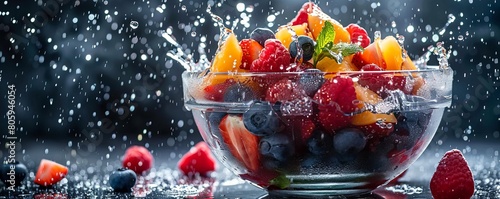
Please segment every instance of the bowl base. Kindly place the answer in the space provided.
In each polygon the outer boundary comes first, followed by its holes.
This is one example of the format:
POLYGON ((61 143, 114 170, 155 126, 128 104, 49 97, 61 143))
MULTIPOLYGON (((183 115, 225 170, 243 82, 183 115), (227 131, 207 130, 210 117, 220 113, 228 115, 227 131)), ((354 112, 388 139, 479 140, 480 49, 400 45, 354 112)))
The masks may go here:
POLYGON ((343 190, 268 190, 269 198, 331 198, 335 199, 358 198, 364 195, 370 195, 371 189, 345 189, 343 190))
POLYGON ((273 198, 293 197, 308 198, 342 198, 357 197, 364 195, 369 194, 380 185, 384 184, 387 180, 382 177, 385 175, 376 173, 368 174, 364 174, 330 174, 318 176, 304 175, 289 175, 285 176, 290 180, 290 185, 285 189, 268 189, 269 195, 273 198))

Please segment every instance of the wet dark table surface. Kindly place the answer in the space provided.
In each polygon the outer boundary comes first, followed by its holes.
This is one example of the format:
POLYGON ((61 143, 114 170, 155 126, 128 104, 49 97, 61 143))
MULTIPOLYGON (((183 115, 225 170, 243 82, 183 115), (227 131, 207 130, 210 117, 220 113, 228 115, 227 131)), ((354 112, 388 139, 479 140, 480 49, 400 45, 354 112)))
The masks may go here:
MULTIPOLYGON (((9 192, 2 188, 0 198, 273 198, 264 191, 244 181, 237 178, 219 164, 218 171, 210 177, 200 178, 191 178, 183 177, 176 169, 177 160, 180 153, 187 150, 177 149, 175 153, 170 152, 167 147, 153 151, 155 158, 155 166, 147 177, 140 177, 133 193, 125 194, 119 194, 111 191, 106 181, 110 172, 120 166, 120 158, 124 151, 119 150, 98 150, 85 157, 74 157, 71 150, 66 146, 67 143, 45 143, 41 147, 27 147, 23 158, 30 171, 29 177, 24 186, 19 187, 17 192, 9 192), (69 164, 70 169, 67 178, 54 187, 42 189, 32 183, 36 166, 42 158, 51 159, 63 164, 69 164)), ((442 155, 447 151, 454 148, 462 150, 474 175, 476 187, 474 198, 500 198, 500 144, 494 143, 467 143, 463 142, 439 146, 431 145, 424 153, 409 169, 403 178, 396 184, 380 188, 372 193, 358 198, 432 198, 429 187, 429 182, 442 155)))

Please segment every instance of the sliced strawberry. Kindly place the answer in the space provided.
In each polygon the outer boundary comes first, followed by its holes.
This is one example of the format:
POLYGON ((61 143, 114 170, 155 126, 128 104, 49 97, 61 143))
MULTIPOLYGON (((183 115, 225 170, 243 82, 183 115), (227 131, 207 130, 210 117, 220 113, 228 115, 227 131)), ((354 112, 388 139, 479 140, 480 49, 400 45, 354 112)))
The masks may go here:
POLYGON ((233 115, 229 114, 224 117, 221 121, 219 126, 221 133, 223 139, 232 155, 246 167, 251 172, 259 170, 260 164, 259 141, 258 137, 253 134, 246 129, 242 120, 242 116, 238 115, 233 115))
POLYGON ((224 94, 227 88, 235 84, 235 81, 232 79, 228 79, 223 82, 218 84, 209 85, 204 88, 204 90, 203 88, 205 100, 206 99, 213 101, 222 102, 224 98, 224 94))
POLYGON ((210 172, 215 171, 216 165, 216 160, 212 155, 210 151, 209 146, 204 142, 200 142, 193 147, 180 159, 178 163, 178 167, 183 173, 187 175, 191 174, 198 173, 202 175, 205 175, 210 172))
POLYGON ((35 183, 41 186, 50 186, 55 184, 60 181, 66 176, 68 172, 68 168, 58 163, 54 162, 50 160, 42 159, 38 168, 37 172, 35 176, 34 183, 35 183))
POLYGON ((308 15, 313 12, 312 11, 313 7, 315 9, 320 9, 319 7, 312 2, 308 2, 304 3, 301 9, 297 12, 297 16, 293 19, 292 19, 291 23, 292 27, 294 25, 298 25, 309 22, 308 21, 308 15))
POLYGON ((252 65, 252 62, 258 58, 260 52, 263 48, 258 42, 252 39, 242 39, 239 44, 243 52, 242 62, 240 66, 241 69, 245 69, 249 70, 251 65, 252 65))

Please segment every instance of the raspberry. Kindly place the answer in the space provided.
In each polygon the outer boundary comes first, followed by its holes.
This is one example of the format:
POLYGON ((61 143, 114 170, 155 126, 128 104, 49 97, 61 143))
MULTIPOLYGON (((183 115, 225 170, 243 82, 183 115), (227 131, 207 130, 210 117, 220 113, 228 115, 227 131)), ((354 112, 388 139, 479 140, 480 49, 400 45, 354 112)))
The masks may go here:
POLYGON ((314 99, 319 105, 318 107, 319 111, 318 115, 318 119, 323 127, 327 130, 336 130, 345 127, 349 124, 351 116, 345 115, 355 111, 357 107, 355 103, 356 98, 356 94, 353 81, 350 77, 336 77, 325 82, 315 95, 314 99))
POLYGON ((371 42, 370 38, 369 38, 367 33, 365 29, 361 27, 357 24, 349 24, 346 28, 346 29, 349 33, 350 34, 351 42, 356 44, 359 43, 361 47, 366 48, 371 42))
POLYGON ((259 55, 258 59, 253 61, 250 70, 252 72, 283 72, 296 70, 295 67, 290 67, 290 54, 286 47, 277 39, 268 39, 265 43, 264 49, 262 49, 259 55))
POLYGON ((271 103, 275 103, 279 101, 282 102, 287 102, 291 101, 300 100, 307 96, 305 92, 299 85, 299 84, 288 79, 282 79, 270 87, 266 93, 266 97, 265 100, 270 102, 271 103))
POLYGON ((431 180, 430 185, 431 193, 435 199, 469 199, 474 193, 474 180, 470 169, 465 159, 460 151, 456 149, 454 149, 445 153, 444 157, 441 160, 431 180))
POLYGON ((202 175, 205 175, 216 170, 216 160, 212 155, 210 151, 209 146, 204 142, 200 142, 197 144, 179 160, 178 164, 178 168, 186 175, 191 175, 195 173, 198 173, 202 175))
MULTIPOLYGON (((407 84, 407 77, 400 75, 397 76, 392 74, 386 73, 381 73, 379 74, 373 73, 371 74, 362 74, 359 78, 359 84, 370 89, 375 92, 380 96, 384 98, 388 95, 388 91, 399 90, 406 94, 410 94, 414 86, 407 84)), ((363 71, 383 71, 383 69, 378 66, 374 64, 367 64, 360 69, 363 71)))
POLYGON ((124 168, 127 168, 132 170, 137 174, 142 174, 153 166, 153 162, 154 160, 152 155, 149 151, 149 150, 142 146, 132 146, 127 149, 123 158, 123 160, 122 164, 124 168))

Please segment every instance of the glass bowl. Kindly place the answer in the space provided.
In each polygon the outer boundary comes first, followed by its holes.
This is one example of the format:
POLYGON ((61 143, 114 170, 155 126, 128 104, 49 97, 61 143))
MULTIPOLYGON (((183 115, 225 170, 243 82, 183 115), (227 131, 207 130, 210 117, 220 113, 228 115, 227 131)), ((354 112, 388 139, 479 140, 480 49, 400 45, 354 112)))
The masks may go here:
POLYGON ((418 70, 408 71, 360 71, 333 73, 324 73, 314 69, 301 72, 271 73, 232 73, 184 72, 182 76, 185 107, 192 112, 199 131, 219 161, 237 175, 259 187, 265 189, 272 195, 314 197, 332 195, 355 195, 369 192, 386 183, 406 170, 422 153, 433 137, 440 123, 445 108, 450 106, 453 76, 453 71, 449 68, 427 66, 418 70))

